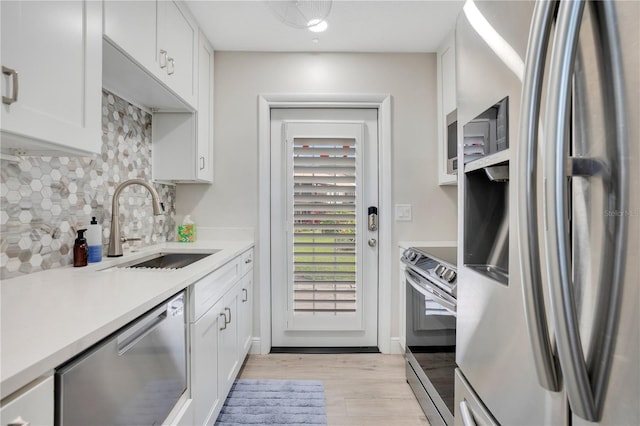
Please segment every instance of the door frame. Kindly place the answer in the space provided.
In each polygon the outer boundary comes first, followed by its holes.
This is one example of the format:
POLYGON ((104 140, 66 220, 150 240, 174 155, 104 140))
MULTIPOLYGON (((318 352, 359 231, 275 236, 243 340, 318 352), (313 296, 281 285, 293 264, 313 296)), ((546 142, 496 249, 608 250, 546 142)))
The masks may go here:
POLYGON ((262 213, 258 214, 257 266, 257 275, 259 291, 260 354, 268 354, 271 349, 271 238, 270 234, 271 222, 270 206, 271 201, 270 132, 271 117, 270 112, 271 108, 376 108, 378 112, 378 125, 379 209, 382 213, 379 218, 378 242, 379 246, 378 258, 386 261, 378 261, 378 348, 383 353, 391 353, 391 268, 393 252, 392 243, 391 150, 391 94, 297 94, 262 94, 258 96, 258 211, 262 213))

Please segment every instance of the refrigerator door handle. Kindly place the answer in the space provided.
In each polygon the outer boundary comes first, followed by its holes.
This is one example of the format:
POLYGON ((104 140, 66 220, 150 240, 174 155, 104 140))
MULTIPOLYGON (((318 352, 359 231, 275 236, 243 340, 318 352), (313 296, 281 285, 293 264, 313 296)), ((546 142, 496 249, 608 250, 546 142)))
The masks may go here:
POLYGON ((535 6, 527 50, 525 65, 521 111, 522 117, 518 158, 520 170, 524 171, 518 183, 518 235, 523 293, 525 312, 538 380, 542 387, 551 391, 560 391, 560 386, 552 344, 550 340, 543 294, 540 259, 540 249, 538 241, 537 196, 536 189, 537 167, 538 133, 543 77, 553 20, 557 5, 557 1, 538 1, 535 6))
POLYGON ((604 84, 610 85, 605 92, 613 94, 609 99, 612 113, 605 118, 608 133, 614 140, 606 145, 610 173, 605 173, 603 180, 608 195, 606 208, 622 213, 619 217, 605 217, 603 223, 605 238, 602 250, 606 258, 600 278, 600 286, 606 284, 608 291, 596 308, 596 315, 602 321, 594 321, 593 337, 589 350, 589 366, 584 359, 572 280, 569 244, 569 231, 566 218, 568 210, 567 154, 571 113, 571 88, 580 26, 585 5, 584 0, 560 3, 553 49, 546 110, 547 141, 555 143, 545 151, 544 191, 545 213, 545 245, 548 258, 548 281, 560 363, 571 408, 575 415, 590 421, 598 421, 601 414, 616 334, 625 256, 628 202, 628 177, 624 109, 624 94, 620 50, 612 2, 592 2, 593 11, 597 16, 597 38, 599 42, 604 84))
POLYGON ((605 208, 610 214, 605 214, 603 225, 607 236, 603 249, 605 266, 600 275, 600 286, 606 285, 606 291, 599 297, 593 336, 589 349, 589 369, 597 416, 602 412, 617 333, 626 256, 628 215, 624 212, 629 212, 629 188, 628 153, 626 128, 629 117, 625 117, 625 98, 626 94, 622 69, 622 53, 618 35, 618 26, 614 2, 593 2, 592 7, 599 18, 596 28, 602 48, 601 54, 604 91, 610 93, 609 104, 605 121, 610 139, 606 141, 608 164, 592 166, 588 169, 600 174, 608 194, 605 208))
POLYGON ((564 377, 565 387, 571 408, 576 415, 594 422, 597 416, 581 342, 571 280, 569 231, 567 222, 568 200, 567 175, 568 131, 570 127, 571 109, 571 85, 577 48, 579 29, 585 5, 583 1, 560 2, 551 60, 545 122, 547 126, 544 171, 543 197, 544 201, 545 246, 547 255, 547 271, 552 311, 558 347, 558 356, 564 377))

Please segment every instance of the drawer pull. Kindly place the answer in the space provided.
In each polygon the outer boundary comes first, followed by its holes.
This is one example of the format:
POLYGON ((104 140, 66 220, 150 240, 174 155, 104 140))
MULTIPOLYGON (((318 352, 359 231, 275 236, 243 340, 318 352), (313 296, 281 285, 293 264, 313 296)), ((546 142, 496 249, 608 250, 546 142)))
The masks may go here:
POLYGON ((227 325, 226 314, 224 313, 220 313, 219 315, 220 317, 224 317, 224 321, 223 325, 218 329, 222 330, 225 330, 227 325))
POLYGON ((167 66, 167 51, 162 49, 160 51, 160 68, 163 69, 167 66))
POLYGON ((243 297, 242 302, 247 302, 248 300, 248 292, 246 288, 244 288, 242 289, 243 293, 243 297))
POLYGON ((2 103, 10 105, 18 100, 19 83, 18 80, 18 73, 16 70, 3 66, 2 67, 2 73, 11 77, 12 77, 12 96, 10 97, 2 96, 2 103))

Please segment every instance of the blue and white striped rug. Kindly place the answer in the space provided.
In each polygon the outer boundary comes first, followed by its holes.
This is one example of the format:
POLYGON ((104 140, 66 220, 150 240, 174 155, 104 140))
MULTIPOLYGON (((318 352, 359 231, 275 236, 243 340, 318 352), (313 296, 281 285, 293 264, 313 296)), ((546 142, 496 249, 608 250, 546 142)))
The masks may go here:
POLYGON ((234 383, 215 424, 220 426, 237 425, 326 425, 326 411, 324 389, 322 382, 318 381, 266 380, 256 380, 238 379, 234 383))

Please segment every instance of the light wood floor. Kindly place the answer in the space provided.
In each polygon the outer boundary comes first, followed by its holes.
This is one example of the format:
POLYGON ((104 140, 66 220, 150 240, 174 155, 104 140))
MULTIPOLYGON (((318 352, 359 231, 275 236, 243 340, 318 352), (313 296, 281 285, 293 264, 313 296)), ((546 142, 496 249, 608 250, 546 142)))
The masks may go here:
POLYGON ((254 379, 320 380, 324 384, 327 409, 327 425, 399 426, 428 425, 427 420, 405 379, 404 360, 403 355, 362 354, 271 354, 267 355, 249 355, 238 378, 254 379))

